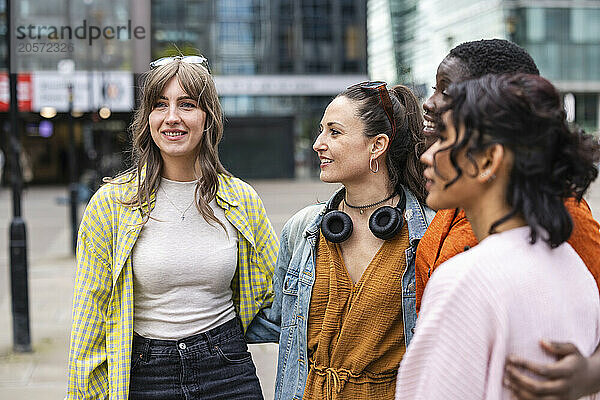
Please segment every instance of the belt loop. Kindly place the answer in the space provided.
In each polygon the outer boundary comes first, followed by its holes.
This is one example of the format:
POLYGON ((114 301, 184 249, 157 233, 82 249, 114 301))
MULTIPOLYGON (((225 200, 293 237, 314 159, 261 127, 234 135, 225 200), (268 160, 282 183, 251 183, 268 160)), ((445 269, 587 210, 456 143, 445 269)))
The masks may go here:
POLYGON ((207 345, 208 343, 209 350, 211 354, 215 354, 217 351, 217 347, 214 343, 212 336, 210 333, 210 331, 209 331, 202 333, 206 339, 207 345))
POLYGON ((242 337, 244 337, 245 339, 244 329, 242 321, 240 316, 238 315, 236 315, 237 325, 237 327, 241 333, 242 337))
POLYGON ((136 335, 138 337, 133 339, 137 341, 142 343, 139 344, 139 353, 140 353, 138 357, 145 361, 148 361, 149 357, 151 339, 146 338, 140 335, 136 335))
POLYGON ((143 357, 144 361, 148 361, 150 352, 151 339, 145 338, 144 337, 143 352, 143 357))

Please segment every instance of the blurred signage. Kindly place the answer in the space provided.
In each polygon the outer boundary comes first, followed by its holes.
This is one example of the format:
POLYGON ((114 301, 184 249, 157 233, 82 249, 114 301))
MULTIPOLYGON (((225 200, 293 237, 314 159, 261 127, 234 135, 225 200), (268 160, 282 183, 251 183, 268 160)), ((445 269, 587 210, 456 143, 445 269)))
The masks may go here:
MULTIPOLYGON (((18 74, 18 97, 20 110, 38 112, 44 107, 52 107, 59 112, 67 112, 69 107, 68 90, 69 83, 73 84, 73 110, 83 112, 95 111, 106 106, 113 112, 130 112, 134 106, 133 73, 125 71, 78 71, 68 74, 62 74, 55 71, 36 71, 38 72, 18 74)), ((236 95, 259 96, 330 96, 335 95, 353 84, 368 80, 367 76, 361 75, 250 75, 248 76, 215 76, 214 79, 219 95, 223 96, 236 95)), ((0 112, 9 111, 9 90, 8 75, 0 72, 0 112)))
POLYGON ((354 84, 368 80, 367 75, 248 75, 244 76, 215 76, 214 78, 218 93, 222 96, 233 95, 238 95, 263 96, 267 95, 278 96, 321 96, 336 95, 343 90, 354 84))
POLYGON ((32 80, 33 92, 31 110, 37 112, 43 107, 53 107, 60 112, 67 112, 69 107, 68 88, 70 82, 73 86, 73 110, 83 112, 96 111, 103 107, 107 107, 113 112, 128 112, 132 110, 134 105, 133 76, 131 72, 117 71, 94 72, 80 71, 65 75, 53 71, 39 71, 32 74, 32 80))
MULTIPOLYGON (((18 107, 20 111, 32 111, 32 83, 31 74, 17 74, 17 91, 18 107)), ((5 112, 9 111, 10 93, 8 74, 4 72, 5 73, 0 73, 0 112, 5 112)))

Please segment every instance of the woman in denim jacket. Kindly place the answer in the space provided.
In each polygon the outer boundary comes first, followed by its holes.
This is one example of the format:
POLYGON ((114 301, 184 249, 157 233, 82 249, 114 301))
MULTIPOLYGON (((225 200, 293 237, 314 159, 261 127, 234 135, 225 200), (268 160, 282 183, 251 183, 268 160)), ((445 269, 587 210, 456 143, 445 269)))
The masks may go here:
POLYGON ((341 93, 329 104, 319 125, 320 133, 313 146, 321 161, 321 181, 339 182, 343 185, 326 204, 312 205, 300 211, 287 222, 283 230, 274 279, 275 300, 271 308, 263 310, 248 329, 247 338, 252 341, 279 340, 279 352, 275 399, 323 398, 332 399, 394 398, 396 368, 411 338, 416 318, 414 260, 416 247, 434 213, 423 205, 425 196, 422 168, 418 163, 423 141, 420 108, 416 98, 406 87, 398 86, 389 91, 384 82, 366 82, 352 86, 341 93))

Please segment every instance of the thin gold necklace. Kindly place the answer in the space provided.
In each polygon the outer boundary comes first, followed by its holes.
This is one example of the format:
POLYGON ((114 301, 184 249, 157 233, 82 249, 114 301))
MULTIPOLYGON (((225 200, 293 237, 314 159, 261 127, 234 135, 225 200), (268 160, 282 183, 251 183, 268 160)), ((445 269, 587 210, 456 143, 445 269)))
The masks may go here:
POLYGON ((185 214, 195 202, 195 198, 193 198, 191 202, 183 212, 181 210, 169 197, 167 193, 162 186, 158 186, 163 192, 166 198, 171 204, 181 215, 180 217, 182 222, 183 222, 185 218, 185 214))

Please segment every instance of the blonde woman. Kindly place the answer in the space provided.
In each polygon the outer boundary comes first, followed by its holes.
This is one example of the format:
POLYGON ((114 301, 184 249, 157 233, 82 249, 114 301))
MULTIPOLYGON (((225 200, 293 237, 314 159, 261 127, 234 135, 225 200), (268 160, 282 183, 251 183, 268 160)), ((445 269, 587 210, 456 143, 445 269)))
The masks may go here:
POLYGON ((244 338, 244 332, 258 311, 270 304, 271 278, 278 249, 276 238, 261 201, 251 186, 230 175, 220 163, 217 148, 223 132, 223 117, 216 90, 204 58, 199 56, 177 56, 154 61, 143 80, 141 104, 132 123, 134 163, 131 169, 104 185, 89 202, 80 227, 77 252, 77 270, 69 364, 68 399, 263 399, 256 372, 244 338))

